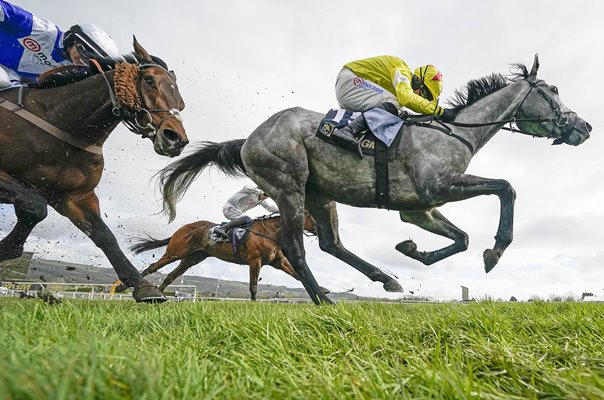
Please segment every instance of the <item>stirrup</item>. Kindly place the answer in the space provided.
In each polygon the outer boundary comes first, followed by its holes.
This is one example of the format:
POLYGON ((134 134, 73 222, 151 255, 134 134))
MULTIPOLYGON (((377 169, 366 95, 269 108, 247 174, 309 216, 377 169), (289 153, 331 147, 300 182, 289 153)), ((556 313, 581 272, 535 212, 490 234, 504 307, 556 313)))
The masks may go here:
POLYGON ((218 236, 218 238, 228 239, 228 232, 224 231, 220 226, 214 229, 214 233, 218 236))

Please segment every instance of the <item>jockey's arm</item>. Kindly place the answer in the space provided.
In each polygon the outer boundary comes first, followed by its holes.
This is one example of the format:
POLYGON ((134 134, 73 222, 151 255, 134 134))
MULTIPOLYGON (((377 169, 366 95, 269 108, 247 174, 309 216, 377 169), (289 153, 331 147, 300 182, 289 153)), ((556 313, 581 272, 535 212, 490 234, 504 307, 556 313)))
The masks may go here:
POLYGON ((260 204, 261 206, 271 213, 274 213, 279 212, 278 208, 273 206, 274 205, 270 204, 265 198, 260 204))
POLYGON ((408 72, 398 68, 394 71, 393 86, 394 84, 397 99, 402 107, 405 107, 417 113, 425 114, 429 115, 434 114, 438 116, 442 115, 443 111, 442 107, 438 106, 436 101, 431 102, 423 97, 415 93, 414 92, 411 85, 411 77, 408 72))

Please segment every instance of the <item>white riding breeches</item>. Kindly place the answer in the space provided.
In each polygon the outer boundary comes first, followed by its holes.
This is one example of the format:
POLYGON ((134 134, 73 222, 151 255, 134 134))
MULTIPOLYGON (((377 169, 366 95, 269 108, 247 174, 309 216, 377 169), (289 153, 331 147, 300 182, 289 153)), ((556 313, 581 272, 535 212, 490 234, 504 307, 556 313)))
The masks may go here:
POLYGON ((371 81, 357 76, 349 69, 345 67, 338 73, 335 86, 336 96, 339 106, 343 109, 354 111, 366 111, 375 107, 385 102, 389 102, 401 108, 400 104, 394 94, 375 83, 371 81))

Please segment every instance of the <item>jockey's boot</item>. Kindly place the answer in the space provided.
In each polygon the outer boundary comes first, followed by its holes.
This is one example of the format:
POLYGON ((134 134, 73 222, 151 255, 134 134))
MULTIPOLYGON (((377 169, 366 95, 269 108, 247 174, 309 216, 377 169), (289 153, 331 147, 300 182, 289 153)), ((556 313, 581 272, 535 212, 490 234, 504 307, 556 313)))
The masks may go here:
MULTIPOLYGON (((338 140, 344 142, 347 149, 358 154, 362 159, 363 155, 361 145, 361 141, 366 135, 368 128, 369 130, 364 114, 360 115, 343 128, 337 129, 332 133, 332 136, 336 137, 338 140)), ((386 102, 374 107, 385 110, 398 117, 398 109, 393 103, 386 102)))
POLYGON ((253 220, 247 216, 243 216, 232 220, 225 224, 215 227, 214 231, 217 235, 225 239, 228 239, 228 232, 230 229, 250 223, 253 220))

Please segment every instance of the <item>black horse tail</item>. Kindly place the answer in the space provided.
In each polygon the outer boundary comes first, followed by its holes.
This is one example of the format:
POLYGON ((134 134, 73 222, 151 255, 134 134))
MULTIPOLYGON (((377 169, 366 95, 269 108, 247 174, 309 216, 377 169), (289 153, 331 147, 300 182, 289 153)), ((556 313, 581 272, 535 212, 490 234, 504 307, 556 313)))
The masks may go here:
POLYGON ((158 173, 159 177, 159 188, 163 196, 163 207, 162 212, 167 214, 170 222, 173 221, 176 213, 176 204, 183 196, 192 183, 203 170, 207 167, 213 165, 217 166, 221 171, 230 176, 239 177, 247 175, 240 153, 246 139, 239 139, 221 143, 207 142, 202 142, 194 152, 168 165, 158 173))
POLYGON ((165 238, 167 239, 158 240, 150 237, 147 239, 141 239, 143 238, 138 239, 138 243, 134 244, 129 248, 136 254, 137 254, 154 249, 168 245, 171 238, 165 238))

